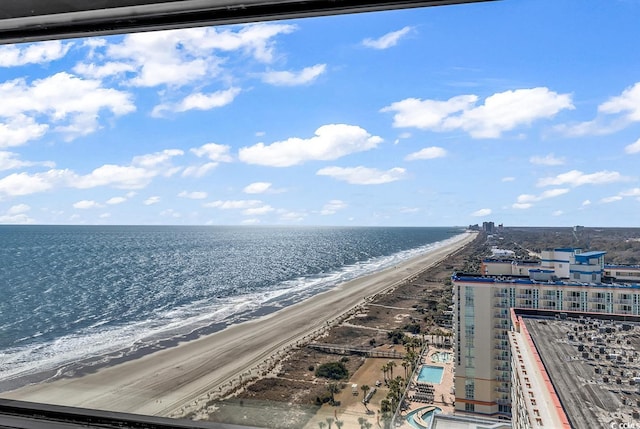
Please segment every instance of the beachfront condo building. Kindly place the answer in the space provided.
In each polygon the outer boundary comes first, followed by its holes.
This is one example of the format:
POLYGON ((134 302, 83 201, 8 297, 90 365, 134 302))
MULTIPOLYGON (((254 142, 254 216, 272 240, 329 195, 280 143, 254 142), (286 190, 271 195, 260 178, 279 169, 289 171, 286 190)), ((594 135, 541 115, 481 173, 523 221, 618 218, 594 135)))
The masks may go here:
POLYGON ((522 275, 519 270, 523 266, 516 263, 508 266, 503 262, 484 261, 481 274, 470 274, 456 273, 453 277, 454 299, 454 329, 456 349, 455 388, 455 407, 457 411, 509 418, 512 414, 511 379, 511 353, 509 341, 509 332, 512 328, 509 309, 516 308, 569 312, 640 315, 640 284, 603 281, 605 252, 582 252, 578 249, 555 249, 543 252, 541 264, 527 266, 528 274, 522 275))

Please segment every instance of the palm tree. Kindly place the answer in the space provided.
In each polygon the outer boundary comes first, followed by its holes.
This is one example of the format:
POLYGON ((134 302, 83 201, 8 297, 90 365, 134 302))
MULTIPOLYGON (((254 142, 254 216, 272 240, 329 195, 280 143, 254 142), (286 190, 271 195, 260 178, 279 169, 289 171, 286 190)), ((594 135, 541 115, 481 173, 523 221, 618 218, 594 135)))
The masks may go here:
POLYGON ((344 421, 340 420, 337 420, 336 418, 335 422, 337 429, 341 429, 344 424, 344 421))
POLYGON ((395 362, 394 361, 390 361, 388 362, 388 366, 390 373, 390 378, 393 378, 393 368, 397 366, 395 362))
POLYGON ((410 364, 408 362, 407 363, 406 356, 401 365, 403 366, 405 374, 405 378, 409 379, 408 378, 408 368, 410 364))
POLYGON ((326 420, 328 427, 328 429, 331 429, 332 423, 334 422, 334 418, 332 417, 327 417, 326 420))
POLYGON ((369 412, 369 410, 367 406, 367 402, 366 397, 367 397, 367 393, 370 389, 370 388, 367 384, 361 386, 361 390, 363 391, 363 400, 362 402, 365 407, 366 411, 367 409, 367 415, 369 412))
POLYGON ((335 403, 334 394, 339 392, 340 390, 337 384, 335 383, 330 383, 327 385, 327 389, 331 396, 331 404, 333 404, 335 403))
POLYGON ((367 393, 370 389, 370 388, 367 384, 361 386, 361 390, 363 391, 364 397, 365 399, 367 394, 367 393))
POLYGON ((386 383, 387 378, 387 374, 388 368, 387 364, 383 364, 381 368, 381 369, 383 372, 383 377, 386 383))
POLYGON ((326 425, 326 423, 322 421, 318 422, 319 429, 324 429, 324 428, 326 425))

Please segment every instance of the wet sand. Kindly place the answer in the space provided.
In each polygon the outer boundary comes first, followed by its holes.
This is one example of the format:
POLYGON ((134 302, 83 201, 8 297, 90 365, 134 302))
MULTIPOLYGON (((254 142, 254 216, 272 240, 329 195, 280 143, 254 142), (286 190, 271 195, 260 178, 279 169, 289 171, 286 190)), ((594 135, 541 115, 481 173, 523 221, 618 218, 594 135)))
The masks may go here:
POLYGON ((231 326, 221 331, 159 351, 81 376, 28 386, 11 392, 1 393, 2 397, 19 400, 142 414, 167 416, 178 415, 197 409, 196 401, 206 402, 208 392, 217 392, 219 388, 253 368, 252 375, 261 363, 323 329, 329 323, 370 297, 394 286, 439 262, 474 239, 477 235, 469 232, 460 240, 413 259, 401 265, 345 283, 330 291, 316 295, 304 301, 254 320, 231 326))

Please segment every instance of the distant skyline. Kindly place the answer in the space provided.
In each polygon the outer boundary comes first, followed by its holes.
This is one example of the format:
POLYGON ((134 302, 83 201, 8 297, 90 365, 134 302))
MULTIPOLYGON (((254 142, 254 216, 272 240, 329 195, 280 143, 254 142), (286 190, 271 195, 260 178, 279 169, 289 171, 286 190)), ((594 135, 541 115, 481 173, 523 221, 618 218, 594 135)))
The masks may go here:
POLYGON ((490 221, 507 226, 638 226, 640 207, 640 59, 636 46, 640 36, 640 0, 561 2, 549 0, 505 1, 125 35, 0 46, 0 224, 81 224, 463 226, 490 221))

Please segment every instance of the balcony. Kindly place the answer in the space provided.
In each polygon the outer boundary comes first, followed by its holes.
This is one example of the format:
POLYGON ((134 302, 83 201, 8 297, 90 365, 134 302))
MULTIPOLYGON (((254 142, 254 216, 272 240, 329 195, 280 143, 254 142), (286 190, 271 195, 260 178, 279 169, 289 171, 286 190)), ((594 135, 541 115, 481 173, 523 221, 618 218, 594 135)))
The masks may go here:
POLYGON ((494 334, 494 339, 501 340, 507 340, 509 339, 508 335, 504 334, 496 334, 495 336, 494 334))
POLYGON ((624 304, 629 305, 633 304, 633 300, 631 299, 616 299, 614 302, 617 304, 624 304))
POLYGON ((495 379, 501 382, 506 382, 510 381, 510 377, 504 376, 497 376, 495 379))
POLYGON ((510 365, 498 365, 493 368, 497 371, 510 371, 510 365))
POLYGON ((539 306, 538 308, 544 310, 557 310, 561 307, 558 306, 544 305, 543 306, 539 306))
POLYGON ((564 299, 564 301, 573 302, 577 302, 581 301, 581 297, 579 296, 565 296, 564 299))
POLYGON ((494 297, 507 297, 508 295, 508 293, 506 292, 495 292, 494 295, 494 297))
POLYGON ((605 298, 604 297, 602 298, 592 297, 587 300, 590 302, 599 303, 603 303, 605 302, 605 298))
POLYGON ((504 393, 508 393, 510 392, 510 388, 506 387, 499 386, 494 389, 497 392, 504 393))
POLYGON ((510 360, 510 356, 508 355, 503 355, 499 354, 494 356, 494 360, 498 361, 502 361, 509 362, 510 360))
POLYGON ((516 298, 523 299, 533 299, 533 294, 518 294, 517 293, 516 298))
POLYGON ((495 347, 494 345, 494 350, 510 350, 510 347, 506 345, 496 345, 495 347))

